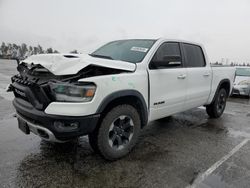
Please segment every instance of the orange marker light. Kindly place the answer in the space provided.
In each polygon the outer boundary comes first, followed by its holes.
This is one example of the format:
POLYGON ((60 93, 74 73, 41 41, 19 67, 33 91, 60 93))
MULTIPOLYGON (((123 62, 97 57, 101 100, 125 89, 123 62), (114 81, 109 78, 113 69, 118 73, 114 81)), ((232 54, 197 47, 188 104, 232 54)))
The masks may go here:
POLYGON ((95 93, 95 89, 88 89, 86 92, 85 97, 93 97, 95 93))

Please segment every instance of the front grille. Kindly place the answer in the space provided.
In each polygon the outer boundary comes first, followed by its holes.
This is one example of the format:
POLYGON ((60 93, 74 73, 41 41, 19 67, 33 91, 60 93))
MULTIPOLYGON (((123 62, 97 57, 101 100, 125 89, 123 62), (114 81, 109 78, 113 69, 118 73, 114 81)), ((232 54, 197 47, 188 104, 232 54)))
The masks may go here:
POLYGON ((11 78, 12 82, 13 90, 15 97, 19 98, 28 102, 32 104, 36 109, 41 110, 45 109, 50 102, 50 100, 49 98, 42 87, 38 84, 35 82, 31 81, 26 78, 22 78, 21 76, 16 75, 11 78))
POLYGON ((31 85, 31 87, 35 85, 35 82, 30 81, 26 78, 27 79, 24 79, 20 76, 18 75, 16 75, 11 78, 12 83, 15 82, 23 85, 26 86, 30 87, 31 85))
POLYGON ((28 98, 26 96, 22 95, 19 93, 14 89, 14 93, 15 97, 20 98, 28 102, 29 102, 28 98))

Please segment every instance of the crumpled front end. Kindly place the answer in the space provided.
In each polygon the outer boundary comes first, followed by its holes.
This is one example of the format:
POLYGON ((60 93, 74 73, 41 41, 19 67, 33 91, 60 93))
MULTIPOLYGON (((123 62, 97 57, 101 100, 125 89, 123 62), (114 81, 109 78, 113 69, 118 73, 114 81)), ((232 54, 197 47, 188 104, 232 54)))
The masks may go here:
POLYGON ((25 133, 28 134, 32 132, 38 135, 42 138, 49 141, 64 141, 88 134, 92 132, 97 124, 100 115, 92 113, 82 115, 75 113, 86 104, 90 104, 95 94, 96 87, 95 83, 88 81, 79 81, 81 79, 106 75, 115 75, 117 74, 133 72, 134 68, 129 66, 125 69, 116 65, 112 67, 112 64, 103 66, 102 63, 81 63, 82 59, 74 56, 63 57, 59 56, 43 55, 43 58, 35 57, 26 59, 18 65, 17 69, 19 73, 11 78, 10 90, 13 91, 15 97, 13 103, 16 110, 20 129, 25 133), (46 112, 46 108, 50 105, 50 108, 59 103, 64 105, 64 111, 69 111, 66 106, 70 105, 72 110, 69 115, 61 114, 59 109, 56 113, 51 114, 46 112), (58 60, 62 58, 61 64, 52 62, 58 60), (69 59, 67 63, 65 57, 69 59))

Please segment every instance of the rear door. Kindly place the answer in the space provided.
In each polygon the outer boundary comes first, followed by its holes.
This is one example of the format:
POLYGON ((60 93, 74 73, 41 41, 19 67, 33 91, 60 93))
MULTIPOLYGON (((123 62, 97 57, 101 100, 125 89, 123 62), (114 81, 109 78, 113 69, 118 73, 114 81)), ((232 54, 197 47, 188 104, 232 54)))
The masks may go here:
POLYGON ((185 109, 189 109, 195 107, 197 107, 203 105, 207 102, 210 92, 212 74, 210 65, 206 64, 205 56, 201 47, 197 45, 185 43, 181 43, 183 54, 185 61, 185 65, 187 72, 187 96, 185 104, 185 109))
POLYGON ((170 66, 158 67, 154 65, 154 59, 163 59, 164 56, 181 56, 180 48, 180 44, 176 42, 165 42, 159 47, 149 65, 149 71, 148 69, 149 74, 150 90, 150 120, 153 120, 165 117, 171 114, 182 111, 186 95, 186 89, 187 85, 186 78, 187 74, 182 62, 182 56, 178 66, 174 66, 168 65, 170 66))

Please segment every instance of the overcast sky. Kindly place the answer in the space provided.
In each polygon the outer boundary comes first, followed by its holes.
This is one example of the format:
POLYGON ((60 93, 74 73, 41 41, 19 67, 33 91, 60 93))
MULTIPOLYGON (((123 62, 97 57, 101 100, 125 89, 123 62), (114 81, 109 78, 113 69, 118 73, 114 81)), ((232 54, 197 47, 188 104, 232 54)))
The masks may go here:
POLYGON ((0 0, 0 41, 20 43, 24 42, 30 45, 35 45, 40 44, 45 47, 52 47, 62 52, 68 52, 73 49, 77 49, 81 52, 89 52, 102 44, 111 40, 129 38, 157 38, 161 37, 183 39, 198 42, 204 44, 206 48, 211 61, 221 60, 221 58, 228 58, 232 61, 245 61, 250 62, 250 0, 88 0, 0 0))

